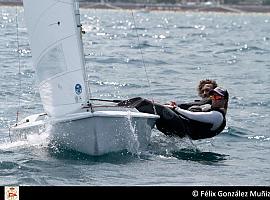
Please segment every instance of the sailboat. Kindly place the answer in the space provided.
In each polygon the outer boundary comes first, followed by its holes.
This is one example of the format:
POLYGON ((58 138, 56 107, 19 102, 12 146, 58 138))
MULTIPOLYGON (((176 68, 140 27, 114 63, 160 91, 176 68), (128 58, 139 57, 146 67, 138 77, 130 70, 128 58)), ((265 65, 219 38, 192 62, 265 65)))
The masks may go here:
POLYGON ((35 114, 27 117, 18 122, 10 128, 11 132, 21 134, 27 132, 49 129, 51 141, 73 150, 91 155, 102 155, 108 153, 128 149, 133 136, 139 144, 139 148, 144 149, 149 145, 152 130, 159 115, 143 113, 131 107, 119 106, 113 101, 105 100, 95 104, 91 99, 89 85, 86 78, 85 63, 83 48, 79 7, 79 3, 74 0, 44 0, 40 1, 34 0, 23 0, 23 4, 27 30, 29 35, 33 63, 36 74, 40 95, 44 110, 44 113, 35 114))

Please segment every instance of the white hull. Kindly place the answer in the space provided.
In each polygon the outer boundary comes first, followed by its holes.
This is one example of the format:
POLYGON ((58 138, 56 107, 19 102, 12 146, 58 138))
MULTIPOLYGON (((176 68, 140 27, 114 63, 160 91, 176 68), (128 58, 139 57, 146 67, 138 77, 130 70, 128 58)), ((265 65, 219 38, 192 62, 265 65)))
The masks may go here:
POLYGON ((72 120, 66 119, 59 119, 51 124, 51 130, 53 138, 59 144, 80 152, 92 155, 100 155, 123 150, 133 148, 133 145, 138 146, 134 148, 145 149, 150 141, 151 131, 154 125, 156 118, 155 116, 142 113, 121 111, 98 111, 94 113, 87 113, 83 115, 73 115, 72 120))
POLYGON ((37 126, 34 126, 33 123, 28 125, 25 122, 23 125, 19 125, 13 128, 13 132, 20 133, 20 135, 26 135, 25 131, 36 131, 45 124, 50 135, 51 142, 58 145, 80 152, 91 155, 102 155, 107 153, 121 151, 121 150, 136 151, 144 150, 150 143, 151 132, 156 120, 159 116, 149 114, 131 111, 97 111, 93 113, 89 112, 84 112, 67 115, 65 117, 48 119, 44 124, 36 122, 37 126))

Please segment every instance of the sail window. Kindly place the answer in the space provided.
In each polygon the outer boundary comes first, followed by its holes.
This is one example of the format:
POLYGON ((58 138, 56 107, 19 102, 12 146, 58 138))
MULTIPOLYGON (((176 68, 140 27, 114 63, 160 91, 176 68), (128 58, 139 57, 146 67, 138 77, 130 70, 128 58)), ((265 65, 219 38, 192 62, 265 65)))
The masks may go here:
POLYGON ((62 46, 62 44, 55 46, 45 53, 45 54, 40 60, 37 65, 36 70, 37 68, 37 75, 39 82, 41 82, 56 75, 57 74, 64 72, 67 70, 66 62, 65 61, 64 54, 62 46))

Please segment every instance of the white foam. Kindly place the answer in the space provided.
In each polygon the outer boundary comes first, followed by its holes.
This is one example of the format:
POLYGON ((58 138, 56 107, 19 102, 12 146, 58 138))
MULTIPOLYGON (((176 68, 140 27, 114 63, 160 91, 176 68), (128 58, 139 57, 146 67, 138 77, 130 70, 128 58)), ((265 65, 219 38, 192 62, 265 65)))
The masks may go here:
POLYGON ((138 136, 136 132, 136 124, 132 125, 132 123, 131 114, 129 110, 127 113, 128 124, 129 130, 127 131, 131 134, 128 134, 129 138, 127 138, 128 140, 128 147, 127 147, 129 152, 131 152, 131 153, 136 155, 140 155, 140 151, 139 150, 140 144, 138 140, 138 136))
POLYGON ((42 147, 47 146, 49 141, 48 138, 49 138, 49 134, 48 132, 45 132, 41 133, 36 133, 30 134, 26 136, 26 139, 16 140, 18 141, 12 141, 8 138, 4 140, 4 142, 0 144, 0 149, 3 150, 8 150, 15 149, 19 147, 31 147, 29 146, 42 147))

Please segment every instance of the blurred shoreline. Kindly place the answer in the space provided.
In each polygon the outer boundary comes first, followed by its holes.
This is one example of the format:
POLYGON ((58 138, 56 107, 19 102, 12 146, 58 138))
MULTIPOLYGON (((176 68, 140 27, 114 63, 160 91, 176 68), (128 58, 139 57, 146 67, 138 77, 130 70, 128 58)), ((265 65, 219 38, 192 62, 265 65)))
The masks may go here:
MULTIPOLYGON (((189 12, 220 12, 245 13, 249 12, 260 13, 270 13, 270 6, 262 5, 227 5, 222 4, 218 5, 219 4, 207 5, 203 4, 199 5, 191 5, 169 4, 146 4, 124 3, 104 3, 84 2, 80 2, 80 7, 87 9, 111 9, 138 10, 146 12, 151 11, 160 11, 189 12)), ((0 0, 0 6, 22 6, 21 0, 0 0)))

